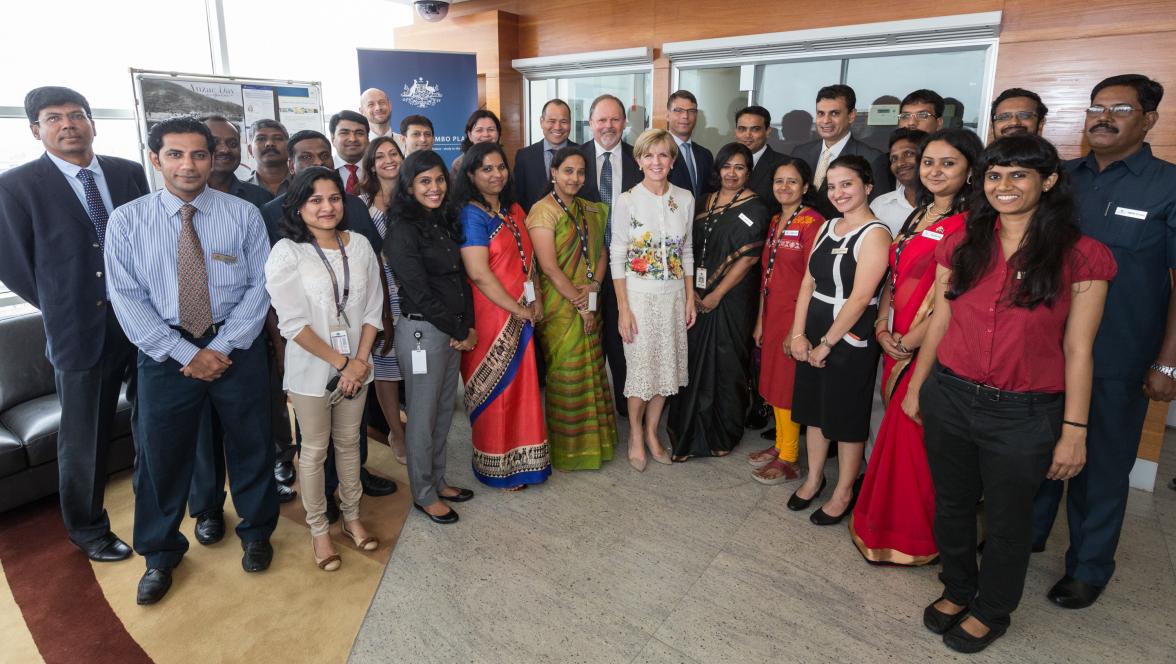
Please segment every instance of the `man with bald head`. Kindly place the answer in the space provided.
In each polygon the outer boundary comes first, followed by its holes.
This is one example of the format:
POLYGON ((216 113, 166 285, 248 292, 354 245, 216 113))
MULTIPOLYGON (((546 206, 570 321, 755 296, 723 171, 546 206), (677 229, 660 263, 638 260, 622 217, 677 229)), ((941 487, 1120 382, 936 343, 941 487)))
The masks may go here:
POLYGON ((405 143, 404 136, 394 131, 391 124, 392 107, 389 99, 385 92, 377 88, 369 88, 361 94, 359 112, 367 118, 370 126, 369 139, 373 140, 381 136, 390 136, 395 140, 403 153, 405 149, 405 143))

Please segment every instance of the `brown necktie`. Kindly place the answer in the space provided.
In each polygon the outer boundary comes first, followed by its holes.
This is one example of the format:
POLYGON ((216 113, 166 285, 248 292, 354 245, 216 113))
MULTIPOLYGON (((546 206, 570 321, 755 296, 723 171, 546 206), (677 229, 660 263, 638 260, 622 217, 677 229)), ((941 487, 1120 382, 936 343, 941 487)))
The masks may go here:
POLYGON ((210 303, 207 268, 201 243, 193 223, 196 208, 190 204, 186 204, 180 208, 181 226, 178 242, 178 262, 177 266, 178 286, 178 308, 180 327, 196 338, 203 335, 213 323, 210 303))

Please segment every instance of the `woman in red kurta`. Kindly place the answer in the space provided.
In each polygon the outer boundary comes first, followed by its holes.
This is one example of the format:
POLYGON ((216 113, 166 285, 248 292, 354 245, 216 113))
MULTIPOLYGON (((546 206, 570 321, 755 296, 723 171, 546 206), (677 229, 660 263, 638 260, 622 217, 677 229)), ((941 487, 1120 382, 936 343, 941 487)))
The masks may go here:
POLYGON ((814 238, 825 220, 818 212, 804 204, 812 179, 811 171, 805 161, 785 156, 777 167, 773 177, 773 193, 782 211, 772 219, 761 261, 761 291, 759 315, 753 336, 761 350, 759 389, 766 402, 773 406, 776 428, 776 444, 748 455, 749 461, 754 468, 753 478, 764 484, 778 484, 799 478, 798 459, 800 426, 792 421, 791 408, 795 362, 788 353, 788 333, 792 326, 799 287, 806 270, 807 260, 814 238))

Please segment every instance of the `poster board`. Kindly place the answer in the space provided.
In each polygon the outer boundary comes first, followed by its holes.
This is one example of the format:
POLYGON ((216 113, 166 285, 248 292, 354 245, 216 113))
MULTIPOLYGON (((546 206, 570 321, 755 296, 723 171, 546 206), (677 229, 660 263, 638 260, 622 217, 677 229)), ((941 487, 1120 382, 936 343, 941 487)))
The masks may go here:
POLYGON ((220 76, 131 69, 136 115, 139 131, 141 160, 155 190, 163 184, 150 164, 147 134, 155 124, 167 118, 185 115, 221 114, 235 124, 242 135, 242 165, 237 174, 243 178, 253 166, 246 146, 249 139, 245 129, 258 119, 275 119, 283 123, 290 134, 303 129, 311 129, 322 132, 326 123, 322 105, 321 83, 317 82, 220 76))

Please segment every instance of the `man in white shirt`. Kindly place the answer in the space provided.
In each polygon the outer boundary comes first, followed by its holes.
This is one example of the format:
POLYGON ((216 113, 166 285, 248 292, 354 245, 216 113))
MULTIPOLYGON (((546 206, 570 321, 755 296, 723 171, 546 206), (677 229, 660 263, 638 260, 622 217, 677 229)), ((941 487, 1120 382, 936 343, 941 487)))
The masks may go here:
POLYGON ((343 110, 330 117, 329 128, 332 144, 336 153, 335 166, 344 184, 347 195, 356 195, 360 194, 359 185, 366 177, 360 163, 369 143, 370 126, 366 117, 353 111, 343 110))
POLYGON ((870 205, 872 212, 891 230, 891 235, 896 237, 915 206, 919 172, 918 156, 920 144, 928 134, 918 129, 901 127, 893 131, 889 140, 889 168, 897 183, 896 189, 873 200, 870 205))
POLYGON ((369 141, 382 136, 389 136, 393 138, 403 153, 405 147, 405 140, 403 135, 394 131, 391 125, 392 106, 388 97, 384 91, 376 88, 369 88, 361 94, 359 112, 369 120, 369 141))
POLYGON ((781 156, 766 143, 772 131, 770 111, 761 106, 748 106, 738 111, 735 116, 736 141, 746 146, 752 154, 753 159, 752 170, 747 186, 754 191, 762 200, 770 205, 774 199, 772 191, 772 180, 776 166, 781 156))

